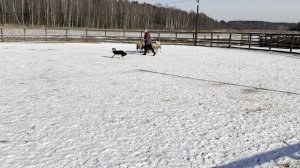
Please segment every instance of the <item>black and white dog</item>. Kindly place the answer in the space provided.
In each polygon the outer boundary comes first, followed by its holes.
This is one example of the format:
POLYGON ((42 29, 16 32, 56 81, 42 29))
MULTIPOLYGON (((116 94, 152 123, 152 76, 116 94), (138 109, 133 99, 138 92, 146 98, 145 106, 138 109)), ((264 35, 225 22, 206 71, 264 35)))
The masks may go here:
POLYGON ((116 50, 116 48, 112 48, 112 51, 114 55, 112 57, 113 59, 115 55, 121 55, 122 58, 128 54, 122 50, 116 50))

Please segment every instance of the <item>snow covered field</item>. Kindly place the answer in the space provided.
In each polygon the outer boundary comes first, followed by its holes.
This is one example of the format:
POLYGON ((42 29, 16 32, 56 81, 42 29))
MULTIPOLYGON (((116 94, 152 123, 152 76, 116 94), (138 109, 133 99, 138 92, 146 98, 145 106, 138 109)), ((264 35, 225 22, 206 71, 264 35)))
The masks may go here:
POLYGON ((287 54, 247 50, 163 45, 160 53, 153 57, 151 53, 145 56, 135 52, 135 45, 127 44, 50 43, 46 44, 36 43, 0 43, 0 167, 56 167, 198 167, 202 168, 213 167, 300 167, 300 57, 287 54), (129 53, 124 59, 117 58, 111 59, 111 48, 123 49, 129 53))

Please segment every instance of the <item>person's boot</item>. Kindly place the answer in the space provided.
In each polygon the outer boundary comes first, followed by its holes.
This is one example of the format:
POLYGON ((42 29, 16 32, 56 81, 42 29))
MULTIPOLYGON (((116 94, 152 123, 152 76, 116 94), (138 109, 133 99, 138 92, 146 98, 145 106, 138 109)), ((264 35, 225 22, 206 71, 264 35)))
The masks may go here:
POLYGON ((156 52, 154 52, 153 55, 154 57, 156 54, 156 52))

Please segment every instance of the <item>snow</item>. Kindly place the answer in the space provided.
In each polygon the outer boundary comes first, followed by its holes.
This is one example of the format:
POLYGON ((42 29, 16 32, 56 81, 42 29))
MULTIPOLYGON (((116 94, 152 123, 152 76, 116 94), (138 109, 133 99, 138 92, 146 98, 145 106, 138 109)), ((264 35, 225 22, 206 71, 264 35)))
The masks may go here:
POLYGON ((161 51, 154 58, 150 52, 146 57, 136 52, 134 44, 99 43, 95 44, 81 43, 0 43, 0 167, 203 167, 279 167, 283 166, 300 167, 300 65, 300 60, 298 56, 281 53, 218 48, 163 45, 161 51), (127 51, 128 55, 122 59, 118 57, 112 59, 111 47, 127 51))

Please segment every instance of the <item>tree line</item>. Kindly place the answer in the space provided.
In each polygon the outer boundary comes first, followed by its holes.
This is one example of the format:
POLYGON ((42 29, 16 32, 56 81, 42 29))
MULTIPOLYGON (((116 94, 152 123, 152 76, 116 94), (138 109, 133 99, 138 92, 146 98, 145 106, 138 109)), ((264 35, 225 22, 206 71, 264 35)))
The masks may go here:
POLYGON ((295 23, 278 23, 259 21, 230 21, 225 23, 226 22, 221 21, 221 23, 225 24, 225 27, 233 29, 242 30, 288 30, 296 25, 295 23))
MULTIPOLYGON (((145 3, 138 3, 137 1, 121 0, 0 0, 0 24, 4 25, 5 24, 33 26, 58 27, 79 27, 92 28, 115 29, 142 29, 147 28, 151 29, 184 30, 194 30, 196 26, 196 13, 192 11, 188 12, 172 7, 166 7, 160 4, 153 5, 145 3)), ((278 23, 251 21, 232 21, 228 22, 215 20, 202 13, 200 13, 198 18, 199 30, 225 29, 252 30, 258 29, 263 30, 289 30, 292 26, 292 30, 298 30, 296 24, 278 23)))
POLYGON ((300 22, 298 22, 298 24, 290 28, 291 31, 299 31, 300 33, 300 22))
MULTIPOLYGON (((121 29, 141 29, 145 28, 166 29, 194 29, 196 14, 193 12, 188 12, 173 8, 168 8, 158 4, 152 5, 145 3, 140 4, 136 1, 120 0, 0 0, 0 24, 8 24, 34 26, 61 27, 79 27, 98 28, 121 29)), ((199 26, 203 29, 209 29, 222 26, 219 22, 201 13, 199 17, 199 26)))

